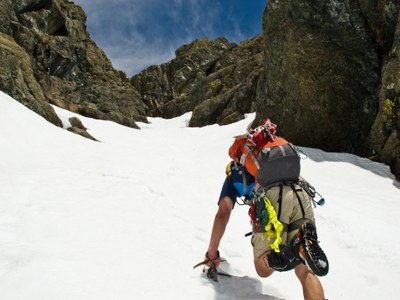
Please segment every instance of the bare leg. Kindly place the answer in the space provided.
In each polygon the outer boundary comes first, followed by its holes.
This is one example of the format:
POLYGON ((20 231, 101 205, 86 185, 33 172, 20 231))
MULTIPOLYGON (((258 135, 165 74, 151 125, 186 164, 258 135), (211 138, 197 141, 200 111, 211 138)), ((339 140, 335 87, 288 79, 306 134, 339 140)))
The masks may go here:
POLYGON ((309 270, 307 266, 303 264, 299 264, 295 269, 295 272, 300 281, 302 285, 304 298, 306 300, 323 300, 325 299, 324 295, 324 291, 319 279, 318 278, 313 272, 309 270))
POLYGON ((254 259, 255 268, 257 273, 260 277, 267 277, 271 275, 273 273, 274 269, 273 270, 270 266, 269 268, 267 256, 268 252, 260 256, 255 258, 254 259))

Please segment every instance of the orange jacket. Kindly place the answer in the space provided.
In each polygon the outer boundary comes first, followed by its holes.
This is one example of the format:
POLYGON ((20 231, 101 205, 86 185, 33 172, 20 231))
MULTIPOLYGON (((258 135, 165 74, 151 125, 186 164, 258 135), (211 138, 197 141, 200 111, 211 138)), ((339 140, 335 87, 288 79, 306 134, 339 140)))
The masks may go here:
POLYGON ((258 146, 254 146, 251 142, 248 141, 246 135, 235 137, 235 141, 229 149, 229 156, 236 162, 241 162, 249 173, 257 179, 257 173, 258 169, 251 155, 247 155, 250 150, 253 155, 253 157, 257 158, 259 151, 265 148, 270 148, 270 147, 283 145, 289 142, 283 138, 276 136, 274 140, 267 140, 258 146))

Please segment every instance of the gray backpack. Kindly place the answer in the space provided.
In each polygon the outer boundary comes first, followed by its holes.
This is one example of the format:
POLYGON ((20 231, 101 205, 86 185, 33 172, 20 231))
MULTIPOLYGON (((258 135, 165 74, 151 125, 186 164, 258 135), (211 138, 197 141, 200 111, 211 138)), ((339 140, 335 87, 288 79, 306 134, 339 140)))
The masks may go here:
POLYGON ((257 175, 257 181, 264 188, 281 182, 285 183, 296 182, 299 180, 300 172, 300 157, 292 144, 288 143, 283 145, 269 148, 264 148, 258 153, 257 160, 259 164, 259 169, 257 175))

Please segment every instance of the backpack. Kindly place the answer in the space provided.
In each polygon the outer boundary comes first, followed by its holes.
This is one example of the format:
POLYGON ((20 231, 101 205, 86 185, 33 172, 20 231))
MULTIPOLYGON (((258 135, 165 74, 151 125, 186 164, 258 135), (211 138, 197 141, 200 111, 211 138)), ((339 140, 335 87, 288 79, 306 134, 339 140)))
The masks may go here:
POLYGON ((300 175, 300 157, 297 152, 295 147, 285 139, 275 135, 277 125, 273 124, 268 118, 262 124, 254 129, 248 128, 248 133, 235 137, 235 141, 229 150, 229 155, 235 161, 239 161, 242 166, 257 179, 258 184, 265 188, 281 182, 288 183, 297 182, 300 175))
POLYGON ((297 182, 300 175, 300 157, 294 147, 291 143, 287 143, 287 144, 265 148, 262 148, 257 155, 257 161, 259 166, 257 174, 257 182, 263 187, 267 187, 280 182, 297 182))

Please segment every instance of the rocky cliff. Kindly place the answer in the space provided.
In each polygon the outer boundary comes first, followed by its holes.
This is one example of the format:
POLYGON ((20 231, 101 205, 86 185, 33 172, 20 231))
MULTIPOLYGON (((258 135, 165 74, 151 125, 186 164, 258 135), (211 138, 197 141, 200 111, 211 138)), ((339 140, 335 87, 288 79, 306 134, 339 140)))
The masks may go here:
POLYGON ((221 125, 231 123, 242 119, 244 114, 254 110, 255 97, 258 78, 263 69, 263 41, 261 35, 245 41, 239 45, 230 43, 224 38, 219 38, 211 41, 205 38, 183 46, 176 50, 176 58, 165 64, 150 67, 133 77, 131 81, 140 93, 145 104, 148 115, 169 118, 177 116, 189 111, 193 111, 189 126, 203 126, 217 123, 221 125))
POLYGON ((132 127, 137 127, 135 121, 146 121, 144 105, 138 92, 132 86, 124 73, 113 68, 111 63, 102 50, 91 40, 86 28, 86 15, 80 7, 67 0, 0 0, 0 58, 2 62, 0 69, 0 89, 9 94, 56 125, 61 124, 48 102, 89 117, 111 120, 132 127))
POLYGON ((334 0, 312 1, 291 0, 287 1, 269 0, 263 16, 264 54, 265 54, 264 71, 260 79, 256 102, 257 122, 267 116, 280 123, 280 133, 295 143, 300 145, 320 148, 329 151, 338 151, 349 152, 373 158, 389 164, 396 175, 400 178, 399 109, 400 74, 399 65, 399 1, 379 0, 338 1, 334 0))
POLYGON ((396 176, 400 179, 400 12, 399 0, 358 0, 352 1, 318 0, 268 0, 263 17, 263 34, 238 44, 230 43, 225 38, 196 40, 176 50, 176 57, 169 62, 148 68, 129 79, 123 72, 115 70, 103 51, 91 40, 86 28, 86 15, 80 7, 67 0, 0 0, 0 88, 56 125, 61 125, 49 102, 86 116, 110 120, 133 127, 137 121, 146 122, 146 116, 174 117, 188 111, 193 111, 189 126, 201 126, 217 123, 223 125, 242 119, 244 113, 257 111, 256 123, 267 116, 279 124, 279 133, 299 145, 320 148, 324 150, 350 152, 389 164, 396 176))
POLYGON ((91 40, 86 28, 86 16, 83 10, 72 2, 65 0, 0 0, 0 57, 3 63, 0 67, 0 89, 9 94, 55 124, 61 125, 49 103, 89 117, 111 120, 135 128, 135 121, 147 121, 146 116, 174 117, 188 111, 193 111, 190 126, 202 126, 215 123, 226 124, 243 118, 243 114, 254 110, 257 80, 262 71, 263 55, 263 42, 261 36, 250 39, 238 45, 221 38, 210 41, 206 38, 194 41, 177 49, 175 59, 159 66, 152 66, 129 80, 123 72, 115 70, 103 51, 91 40))

